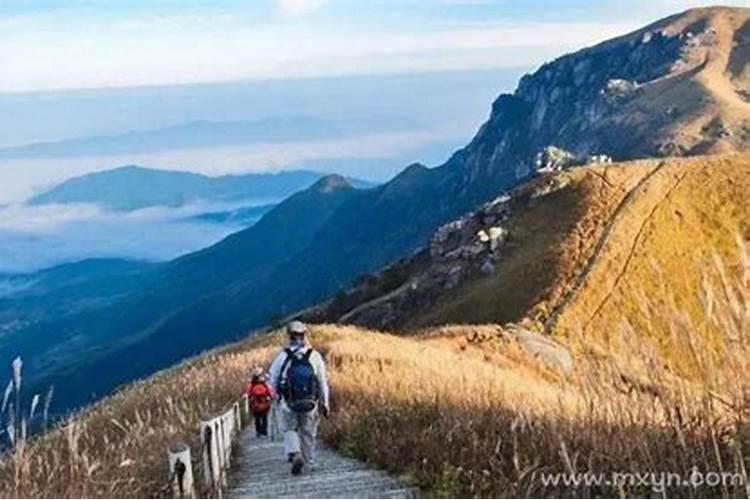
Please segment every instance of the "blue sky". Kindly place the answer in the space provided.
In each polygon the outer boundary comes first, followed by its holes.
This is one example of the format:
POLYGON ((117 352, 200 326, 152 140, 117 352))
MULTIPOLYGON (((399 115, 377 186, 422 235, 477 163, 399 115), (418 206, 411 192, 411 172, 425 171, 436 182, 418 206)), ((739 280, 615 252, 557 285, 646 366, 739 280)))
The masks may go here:
MULTIPOLYGON (((358 123, 365 131, 324 137, 302 135, 280 142, 204 146, 190 145, 149 152, 102 153, 92 149, 84 155, 0 159, 0 270, 25 270, 86 257, 166 258, 213 243, 235 228, 188 225, 181 210, 159 209, 124 216, 93 206, 33 207, 23 204, 28 197, 73 176, 134 164, 213 175, 307 168, 384 181, 415 161, 437 166, 469 141, 488 114, 493 101, 501 92, 512 92, 520 76, 544 62, 563 54, 627 32, 678 11, 708 3, 700 0, 632 0, 628 2, 601 0, 197 0, 0 0, 0 117, 0 148, 71 138, 154 130, 194 122, 247 121, 312 117, 324 123, 358 123)), ((750 0, 728 2, 745 6, 750 0)))
POLYGON ((3 0, 0 4, 0 59, 4 65, 0 77, 0 92, 8 92, 290 78, 532 66, 577 47, 588 45, 685 8, 709 3, 701 1, 639 0, 626 2, 583 0, 512 1, 506 0, 179 0, 3 0))

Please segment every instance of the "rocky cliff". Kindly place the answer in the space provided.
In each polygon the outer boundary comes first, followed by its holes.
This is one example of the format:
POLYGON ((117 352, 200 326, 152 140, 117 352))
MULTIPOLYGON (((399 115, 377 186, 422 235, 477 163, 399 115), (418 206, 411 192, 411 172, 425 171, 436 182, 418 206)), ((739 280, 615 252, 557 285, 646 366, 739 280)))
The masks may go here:
POLYGON ((490 197, 499 186, 525 177, 537 167, 537 158, 548 146, 554 146, 584 160, 591 155, 606 155, 617 161, 650 157, 701 154, 745 149, 750 141, 750 68, 750 9, 716 7, 691 10, 662 20, 629 34, 559 58, 542 66, 534 73, 523 77, 514 93, 500 96, 493 105, 490 117, 470 144, 454 156, 448 164, 461 179, 453 184, 457 193, 471 191, 476 196, 490 197))

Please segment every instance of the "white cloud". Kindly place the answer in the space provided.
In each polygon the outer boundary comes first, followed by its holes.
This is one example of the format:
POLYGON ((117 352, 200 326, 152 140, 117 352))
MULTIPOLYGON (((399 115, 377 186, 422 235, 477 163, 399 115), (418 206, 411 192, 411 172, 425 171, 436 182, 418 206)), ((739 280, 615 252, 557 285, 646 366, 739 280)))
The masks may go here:
MULTIPOLYGON (((433 26, 427 31, 418 26, 389 30, 374 28, 363 18, 335 25, 288 23, 253 23, 225 12, 207 12, 200 16, 188 14, 120 20, 109 19, 84 26, 79 22, 68 23, 41 15, 20 23, 16 20, 0 21, 0 59, 9 71, 0 71, 0 92, 48 89, 62 89, 255 79, 290 78, 516 66, 536 63, 567 50, 590 44, 635 28, 635 22, 611 23, 506 23, 433 26)), ((319 5, 320 1, 284 0, 278 8, 287 15, 300 15, 319 5)))
MULTIPOLYGON (((148 153, 90 157, 0 161, 0 183, 4 188, 0 193, 0 203, 17 203, 70 177, 101 170, 105 166, 113 166, 129 164, 154 165, 164 169, 187 170, 212 175, 269 171, 276 171, 305 164, 316 160, 371 159, 401 157, 410 151, 415 151, 437 142, 456 138, 456 132, 449 123, 445 128, 376 133, 334 140, 286 142, 215 148, 199 148, 148 153)), ((341 170, 336 173, 356 176, 360 173, 341 170)), ((393 168, 398 169, 404 165, 394 162, 393 168)))
MULTIPOLYGON (((557 22, 511 21, 499 15, 485 25, 473 25, 459 16, 453 21, 427 14, 423 23, 384 16, 390 2, 363 3, 362 8, 341 14, 340 9, 300 20, 294 19, 315 13, 326 5, 326 0, 273 0, 271 12, 256 8, 229 8, 209 7, 173 9, 147 15, 135 13, 119 16, 100 12, 86 16, 64 9, 30 15, 0 18, 0 92, 216 81, 382 73, 410 70, 527 66, 538 62, 541 49, 545 58, 627 32, 676 10, 709 3, 705 0, 635 0, 629 7, 630 16, 620 16, 616 6, 605 3, 596 9, 600 18, 590 22, 557 22)), ((436 5, 454 4, 450 8, 479 10, 486 4, 511 2, 484 0, 436 0, 432 4, 421 0, 415 10, 412 2, 398 3, 404 11, 428 12, 436 5)), ((747 4, 741 0, 726 0, 733 5, 747 4)), ((565 6, 551 7, 565 13, 565 6)))
POLYGON ((280 15, 287 17, 295 17, 309 14, 323 6, 325 0, 277 0, 277 10, 280 15))
POLYGON ((63 263, 90 258, 111 257, 150 260, 166 260, 210 245, 241 228, 237 226, 203 223, 190 220, 191 215, 228 209, 237 205, 217 205, 199 204, 174 209, 163 207, 154 207, 126 213, 108 211, 91 204, 67 204, 34 206, 14 205, 0 208, 0 273, 31 271, 63 263))

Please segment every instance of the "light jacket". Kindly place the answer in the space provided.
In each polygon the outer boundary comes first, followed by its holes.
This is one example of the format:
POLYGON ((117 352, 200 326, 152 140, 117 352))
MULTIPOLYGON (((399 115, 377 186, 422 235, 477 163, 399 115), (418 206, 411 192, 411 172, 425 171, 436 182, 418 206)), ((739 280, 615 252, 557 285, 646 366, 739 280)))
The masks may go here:
MULTIPOLYGON (((319 352, 314 349, 310 357, 310 361, 316 376, 320 393, 320 403, 329 408, 329 387, 327 379, 326 368, 325 362, 319 352)), ((269 379, 275 394, 280 394, 280 382, 286 374, 281 372, 283 367, 286 371, 289 367, 289 363, 284 367, 287 356, 286 350, 282 350, 273 361, 269 370, 269 379)), ((309 349, 313 348, 303 344, 290 344, 288 349, 291 349, 294 355, 302 355, 309 349)))

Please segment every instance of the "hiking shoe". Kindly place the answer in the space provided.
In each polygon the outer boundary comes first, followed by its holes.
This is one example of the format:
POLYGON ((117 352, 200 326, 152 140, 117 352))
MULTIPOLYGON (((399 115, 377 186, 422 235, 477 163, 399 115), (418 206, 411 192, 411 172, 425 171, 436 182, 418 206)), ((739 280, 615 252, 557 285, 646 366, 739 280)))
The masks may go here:
POLYGON ((299 454, 295 454, 294 459, 293 457, 292 464, 291 473, 294 475, 299 475, 302 473, 303 465, 304 467, 304 462, 302 458, 299 454))

